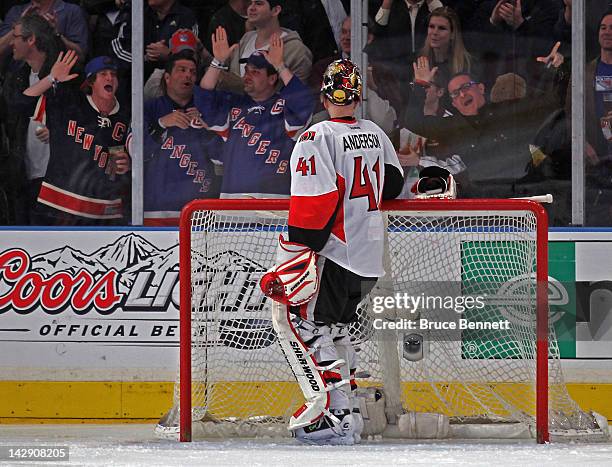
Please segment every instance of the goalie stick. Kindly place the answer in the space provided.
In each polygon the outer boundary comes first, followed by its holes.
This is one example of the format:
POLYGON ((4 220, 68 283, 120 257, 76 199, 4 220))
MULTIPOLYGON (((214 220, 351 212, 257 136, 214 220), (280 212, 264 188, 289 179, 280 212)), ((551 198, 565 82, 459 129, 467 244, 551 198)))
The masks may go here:
POLYGON ((511 199, 528 200, 533 201, 544 204, 551 204, 554 202, 553 195, 551 194, 546 194, 544 195, 537 195, 533 196, 523 197, 509 198, 511 199))

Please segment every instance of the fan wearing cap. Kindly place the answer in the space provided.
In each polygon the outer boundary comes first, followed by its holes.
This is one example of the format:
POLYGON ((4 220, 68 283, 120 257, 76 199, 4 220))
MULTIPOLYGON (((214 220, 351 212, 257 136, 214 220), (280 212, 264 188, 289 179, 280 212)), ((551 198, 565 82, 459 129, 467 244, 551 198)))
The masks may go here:
POLYGON ((130 161, 126 148, 130 126, 130 113, 128 108, 120 105, 115 95, 119 86, 116 62, 108 57, 97 57, 88 62, 85 68, 86 79, 80 89, 68 82, 79 76, 71 71, 78 59, 75 51, 69 51, 65 54, 60 54, 47 77, 25 90, 22 105, 35 109, 38 96, 45 94, 50 138, 50 158, 47 172, 38 197, 38 208, 44 223, 51 225, 119 225, 123 220, 125 203, 129 188, 129 179, 126 175, 130 168, 130 161))
POLYGON ((204 91, 200 100, 196 94, 196 104, 209 128, 223 140, 222 160, 224 168, 221 197, 269 197, 288 196, 290 186, 289 157, 298 134, 310 122, 314 102, 308 89, 285 65, 283 59, 284 43, 278 34, 272 37, 269 51, 252 53, 246 64, 246 72, 242 80, 245 95, 215 90, 222 68, 219 64, 226 61, 236 46, 229 47, 224 29, 219 26, 212 38, 214 59, 200 83, 204 91), (277 92, 279 78, 284 86, 277 92))
MULTIPOLYGON (((169 44, 170 50, 170 58, 174 55, 183 52, 192 54, 196 63, 196 72, 198 80, 202 77, 204 72, 202 60, 204 50, 201 43, 194 33, 188 29, 179 29, 171 36, 169 44)), ((144 95, 145 101, 149 99, 156 98, 164 94, 161 85, 162 79, 165 69, 157 68, 153 72, 145 84, 144 91, 144 95)))

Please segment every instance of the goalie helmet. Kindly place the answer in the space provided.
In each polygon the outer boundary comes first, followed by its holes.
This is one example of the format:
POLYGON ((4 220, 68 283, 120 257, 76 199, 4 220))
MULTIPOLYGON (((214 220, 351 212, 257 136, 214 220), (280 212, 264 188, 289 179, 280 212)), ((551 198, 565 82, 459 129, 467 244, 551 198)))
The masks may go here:
POLYGON ((360 99, 362 88, 362 79, 359 69, 354 63, 347 59, 341 59, 333 62, 328 66, 323 76, 321 92, 331 103, 341 106, 348 105, 360 99))
POLYGON ((453 199, 457 198, 456 183, 449 171, 443 168, 435 166, 423 168, 419 174, 419 180, 413 186, 411 190, 415 195, 415 199, 453 199))

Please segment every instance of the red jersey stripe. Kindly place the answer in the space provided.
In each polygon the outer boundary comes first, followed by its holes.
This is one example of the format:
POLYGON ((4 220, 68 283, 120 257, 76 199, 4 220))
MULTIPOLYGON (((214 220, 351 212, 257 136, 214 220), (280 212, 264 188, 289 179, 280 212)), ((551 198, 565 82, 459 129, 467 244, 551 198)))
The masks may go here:
POLYGON ((144 226, 159 227, 173 227, 179 225, 179 218, 148 218, 144 217, 144 226))
POLYGON ((38 100, 34 114, 32 117, 33 120, 41 123, 46 125, 46 96, 42 95, 38 100))
POLYGON ((314 196, 291 196, 290 201, 289 215, 288 224, 294 227, 309 229, 323 229, 329 221, 335 210, 338 202, 339 196, 338 191, 333 191, 325 194, 314 196))
POLYGON ((339 199, 341 200, 331 233, 344 243, 346 243, 346 235, 344 225, 344 203, 343 205, 345 190, 346 192, 346 181, 341 175, 337 174, 337 184, 339 195, 339 199))
POLYGON ((222 138, 224 142, 228 140, 230 133, 230 129, 228 128, 226 128, 222 130, 216 130, 211 127, 212 128, 208 128, 211 130, 215 133, 220 137, 222 138))
POLYGON ((121 199, 109 200, 103 200, 81 196, 58 188, 50 184, 43 182, 37 201, 62 211, 89 218, 100 219, 110 219, 122 217, 122 203, 121 199))
POLYGON ((354 124, 358 121, 354 118, 349 119, 347 118, 330 118, 329 121, 333 122, 349 124, 354 124))

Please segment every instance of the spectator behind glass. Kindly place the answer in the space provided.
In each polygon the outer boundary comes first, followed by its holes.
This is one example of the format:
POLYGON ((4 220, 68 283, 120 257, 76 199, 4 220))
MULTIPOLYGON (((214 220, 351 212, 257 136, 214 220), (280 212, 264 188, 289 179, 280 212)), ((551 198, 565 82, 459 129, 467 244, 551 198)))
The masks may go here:
POLYGON ((212 44, 210 39, 218 27, 221 26, 225 29, 228 37, 228 42, 230 46, 239 42, 245 32, 245 27, 247 20, 247 9, 251 0, 228 0, 227 4, 214 13, 210 20, 207 30, 208 32, 204 40, 204 44, 207 49, 211 50, 212 44))
POLYGON ((168 226, 177 225, 182 207, 190 201, 199 198, 215 198, 219 196, 219 186, 209 154, 215 145, 213 133, 207 131, 199 110, 195 107, 194 98, 199 101, 204 91, 197 86, 196 63, 193 50, 187 47, 172 54, 166 65, 162 80, 162 96, 146 102, 144 113, 145 126, 144 201, 144 225, 168 226))
POLYGON ((90 15, 89 20, 90 35, 92 39, 91 46, 91 56, 112 56, 113 54, 111 42, 117 37, 122 18, 121 11, 125 4, 125 0, 82 0, 82 4, 86 11, 90 15))
POLYGON ((383 0, 376 14, 374 23, 370 31, 374 34, 374 40, 366 49, 370 59, 378 62, 382 62, 391 68, 401 82, 408 82, 410 78, 410 72, 406 67, 406 63, 411 63, 423 46, 425 41, 429 14, 434 10, 443 6, 442 2, 438 0, 383 0))
POLYGON ((510 74, 501 76, 492 87, 490 101, 487 98, 485 85, 477 81, 469 73, 461 73, 451 78, 446 88, 452 101, 451 116, 428 115, 414 119, 408 128, 414 132, 436 142, 440 146, 436 149, 437 157, 442 158, 458 155, 466 166, 471 183, 462 180, 461 197, 508 197, 512 195, 512 185, 514 181, 524 175, 524 167, 529 158, 529 145, 533 140, 536 130, 545 117, 532 109, 530 100, 525 98, 527 92, 525 80, 518 75, 510 74), (521 131, 514 131, 516 119, 522 122, 521 131))
POLYGON ((428 58, 432 67, 437 67, 437 71, 438 75, 443 82, 447 83, 450 77, 461 72, 470 72, 472 67, 472 59, 465 47, 463 40, 460 21, 455 11, 448 7, 435 9, 431 14, 428 23, 427 36, 420 55, 428 58))
MULTIPOLYGON (((196 36, 198 36, 198 23, 192 10, 183 6, 179 0, 147 0, 144 10, 144 33, 145 55, 144 77, 145 82, 156 67, 163 69, 170 54, 169 41, 173 33, 179 29, 191 29, 196 36)), ((131 46, 131 18, 129 2, 126 2, 125 14, 122 20, 117 37, 112 42, 113 52, 119 60, 123 70, 129 70, 132 61, 131 46)), ((130 73, 125 73, 127 78, 130 73)))
MULTIPOLYGON (((312 53, 304 44, 297 32, 280 27, 279 16, 282 10, 283 0, 252 0, 247 10, 249 24, 255 29, 246 33, 237 45, 233 45, 231 49, 232 54, 228 61, 230 73, 223 73, 220 83, 222 88, 237 93, 243 92, 244 85, 241 78, 245 73, 245 65, 247 60, 256 50, 265 51, 269 49, 271 37, 278 34, 283 42, 283 61, 290 71, 298 77, 302 83, 306 83, 310 76, 312 65, 312 53)), ((228 66, 224 62, 222 66, 228 66)))
MULTIPOLYGON (((598 37, 600 49, 600 55, 586 65, 585 76, 586 81, 585 90, 585 128, 587 145, 585 149, 587 184, 588 191, 597 191, 600 199, 596 203, 590 200, 587 192, 587 224, 592 225, 612 225, 612 162, 612 11, 607 11, 600 20, 598 37)), ((571 101, 567 98, 566 105, 571 101)))
POLYGON ((243 83, 245 95, 214 90, 221 71, 218 64, 226 61, 231 53, 224 31, 220 26, 212 37, 214 59, 199 85, 205 90, 203 102, 196 103, 211 131, 215 132, 223 141, 222 161, 224 168, 221 197, 269 197, 288 196, 290 192, 290 173, 289 160, 295 141, 312 118, 313 100, 310 91, 284 63, 284 43, 279 34, 274 34, 270 39, 269 49, 264 52, 254 52, 247 62, 243 83), (276 91, 279 78, 284 85, 280 92, 276 91))
POLYGON ((340 52, 341 30, 341 26, 343 22, 350 10, 348 1, 344 3, 340 0, 314 0, 306 2, 301 2, 300 16, 301 20, 300 35, 304 43, 313 53, 313 64, 319 60, 336 54, 340 52))
POLYGON ((40 77, 47 76, 63 44, 56 38, 53 28, 41 15, 27 15, 16 21, 11 33, 14 64, 6 74, 3 89, 3 96, 8 109, 6 122, 9 154, 9 188, 14 201, 14 211, 11 216, 18 225, 37 224, 34 209, 42 181, 46 173, 50 153, 49 144, 49 130, 46 125, 46 97, 41 98, 35 114, 25 114, 13 111, 14 105, 19 101, 24 90, 38 82, 40 77))
MULTIPOLYGON (((585 131, 586 143, 584 152, 585 166, 585 225, 605 226, 612 225, 612 149, 612 11, 608 10, 600 16, 599 20, 587 27, 587 31, 597 26, 598 30, 595 39, 598 44, 597 57, 585 65, 585 131)), ((546 184, 546 191, 554 194, 556 200, 551 221, 551 225, 566 225, 571 222, 571 205, 572 189, 570 181, 572 173, 572 150, 571 146, 572 118, 571 98, 572 86, 568 83, 564 108, 552 111, 548 118, 540 128, 531 148, 532 157, 524 183, 538 182, 539 186, 546 184)), ((564 58, 560 51, 569 52, 569 47, 562 48, 558 42, 548 56, 538 58, 538 62, 547 63, 555 67, 563 66, 564 58)), ((603 3, 587 3, 587 21, 591 13, 605 6, 603 3)), ((565 16, 568 22, 571 18, 571 2, 566 0, 565 16)), ((586 43, 590 43, 587 36, 586 43)))
POLYGON ((60 54, 49 75, 24 91, 19 108, 34 112, 39 96, 45 94, 47 101, 48 124, 50 135, 50 156, 47 171, 38 196, 38 209, 45 225, 120 225, 125 222, 124 216, 129 212, 126 206, 129 199, 130 177, 130 160, 125 148, 129 134, 130 116, 128 108, 120 105, 115 96, 119 85, 116 71, 118 66, 110 57, 97 57, 88 62, 85 68, 86 79, 80 89, 67 81, 74 80, 78 75, 70 72, 78 59, 73 51, 68 51, 65 55, 60 54))
MULTIPOLYGON (((187 29, 180 29, 173 34, 170 40, 170 49, 171 53, 170 58, 177 53, 184 51, 189 51, 193 54, 197 66, 196 71, 196 82, 199 82, 204 73, 205 69, 210 62, 210 57, 208 52, 203 48, 201 43, 191 30, 187 29)), ((164 94, 162 77, 167 70, 155 69, 153 73, 145 83, 144 92, 144 98, 146 100, 162 96, 164 94)))
POLYGON ((1 3, 0 4, 0 24, 5 17, 7 12, 13 7, 13 6, 24 3, 20 0, 6 0, 1 3))
POLYGON ((202 39, 204 34, 206 36, 208 26, 213 15, 226 4, 228 0, 181 0, 183 5, 193 11, 197 20, 198 26, 198 30, 202 39))
MULTIPOLYGON (((315 108, 316 115, 312 118, 314 123, 330 118, 328 114, 323 108, 323 104, 320 97, 321 93, 322 77, 329 64, 334 61, 343 58, 350 59, 351 41, 351 19, 349 15, 342 23, 340 41, 341 53, 322 59, 314 64, 309 85, 318 103, 315 108)), ((368 98, 366 102, 368 119, 377 124, 386 134, 390 134, 394 130, 396 122, 397 116, 395 109, 390 105, 388 101, 381 98, 376 91, 378 89, 374 72, 369 72, 367 83, 368 89, 368 98)), ((390 88, 394 83, 389 83, 389 80, 382 80, 381 85, 390 88)), ((399 90, 399 84, 394 88, 399 90)))
MULTIPOLYGON (((467 72, 477 76, 477 72, 472 69, 473 59, 465 48, 458 16, 450 7, 443 7, 435 10, 431 13, 428 23, 428 33, 420 56, 412 65, 412 81, 413 85, 408 96, 408 104, 405 108, 406 115, 401 119, 404 125, 413 117, 409 114, 422 115, 426 94, 425 90, 433 85, 438 88, 435 92, 445 88, 450 77, 462 72, 467 72)), ((450 100, 444 98, 436 108, 436 113, 441 112, 450 105, 450 100)), ((404 92, 409 89, 405 87, 404 92)))
POLYGON ((542 69, 535 60, 538 56, 547 56, 555 41, 552 33, 560 10, 560 4, 555 0, 489 0, 481 3, 476 14, 478 29, 481 33, 475 35, 471 51, 477 56, 483 67, 482 77, 487 86, 491 86, 497 76, 510 72, 517 73, 526 79, 531 89, 535 89, 540 80, 542 69))
POLYGON ((3 22, 0 26, 0 58, 6 54, 10 48, 12 28, 19 18, 31 14, 36 14, 41 16, 49 22, 58 36, 63 42, 66 48, 74 50, 78 53, 80 57, 85 57, 88 51, 88 27, 84 12, 79 6, 59 0, 31 0, 30 2, 12 7, 8 12, 3 22))
POLYGON ((612 154, 609 140, 612 140, 612 134, 610 130, 612 121, 612 12, 604 14, 599 24, 599 30, 598 34, 600 50, 599 56, 587 64, 585 72, 586 83, 594 83, 586 86, 585 93, 586 137, 588 146, 587 155, 587 161, 597 165, 599 159, 606 158, 612 154))
MULTIPOLYGON (((598 28, 599 22, 602 17, 612 6, 612 0, 599 0, 585 2, 585 49, 587 61, 591 61, 599 55, 600 47, 598 41, 598 28)), ((559 13, 558 19, 554 29, 554 39, 563 42, 560 51, 565 57, 571 56, 571 45, 572 37, 571 33, 572 7, 572 0, 563 0, 564 7, 559 13)))

